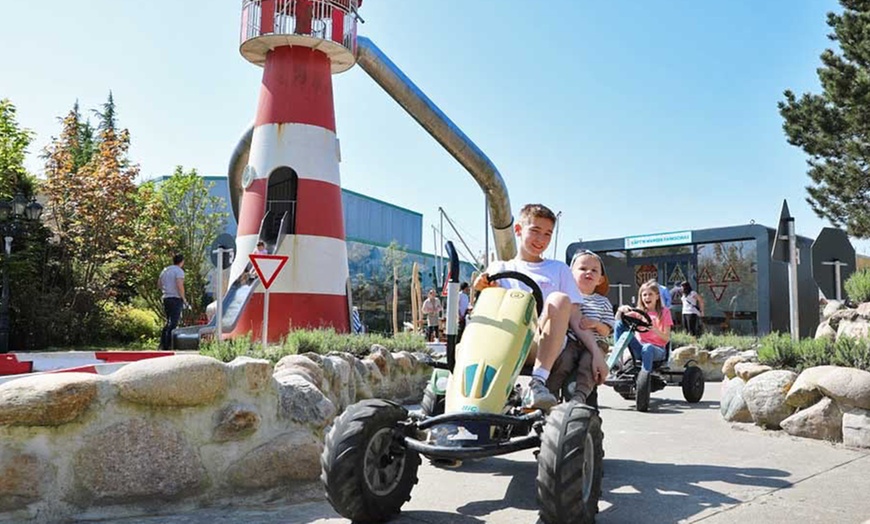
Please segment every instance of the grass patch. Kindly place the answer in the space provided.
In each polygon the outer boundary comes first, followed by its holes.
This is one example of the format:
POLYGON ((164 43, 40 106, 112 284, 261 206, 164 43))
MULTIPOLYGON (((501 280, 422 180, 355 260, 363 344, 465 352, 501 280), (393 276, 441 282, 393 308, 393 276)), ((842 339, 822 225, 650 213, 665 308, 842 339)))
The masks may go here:
POLYGON ((384 347, 390 351, 426 352, 427 347, 423 336, 409 333, 402 333, 392 337, 376 334, 351 335, 338 333, 331 329, 291 331, 280 344, 269 345, 264 349, 259 341, 255 342, 248 337, 241 337, 230 340, 205 342, 201 347, 200 354, 213 357, 224 362, 229 362, 239 356, 246 356, 265 359, 275 363, 285 356, 311 352, 324 355, 333 352, 347 352, 359 357, 369 354, 371 347, 376 344, 384 347))
POLYGON ((691 345, 695 345, 704 350, 710 351, 724 347, 733 347, 741 351, 757 348, 759 342, 757 337, 728 334, 717 335, 706 333, 700 337, 696 338, 685 332, 671 332, 671 339, 672 348, 676 348, 691 345))

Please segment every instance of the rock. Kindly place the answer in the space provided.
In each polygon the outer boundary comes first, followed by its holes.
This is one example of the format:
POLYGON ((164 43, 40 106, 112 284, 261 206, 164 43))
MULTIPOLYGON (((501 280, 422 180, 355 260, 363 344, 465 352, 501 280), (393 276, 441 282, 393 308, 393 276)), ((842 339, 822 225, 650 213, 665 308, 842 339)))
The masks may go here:
POLYGON ((178 355, 166 357, 153 358, 131 363, 109 376, 110 380, 117 385, 120 396, 129 401, 140 404, 156 406, 174 406, 179 407, 205 405, 209 404, 225 394, 228 388, 228 375, 226 366, 214 358, 198 355, 178 355))
POLYGON ((870 325, 864 319, 848 320, 844 319, 839 324, 836 335, 837 338, 846 337, 858 339, 861 338, 868 338, 870 335, 870 325))
POLYGON ((215 414, 216 423, 213 432, 213 440, 216 442, 223 442, 233 440, 239 440, 249 436, 257 431, 261 422, 261 418, 255 406, 246 404, 232 404, 219 411, 215 414))
POLYGON ((86 373, 55 373, 22 377, 0 385, 0 425, 23 426, 58 426, 76 420, 92 403, 97 396, 99 383, 106 380, 97 375, 86 373))
POLYGON ((336 413, 336 409, 333 403, 315 386, 303 378, 297 375, 290 374, 277 377, 278 385, 278 414, 279 418, 292 420, 304 424, 309 424, 316 428, 322 428, 330 424, 336 413))
POLYGON ((816 378, 816 382, 820 391, 825 395, 836 400, 842 408, 855 407, 863 409, 870 409, 870 372, 853 368, 845 368, 839 367, 816 378))
POLYGON ((745 400, 743 396, 743 390, 745 386, 745 382, 739 378, 727 379, 722 394, 720 404, 720 412, 724 419, 729 422, 735 422, 748 423, 753 421, 752 417, 745 400))
POLYGON ((797 378, 795 382, 791 387, 786 397, 786 402, 791 406, 802 409, 815 404, 821 399, 822 394, 818 387, 818 379, 823 376, 839 368, 836 366, 819 366, 805 369, 797 378))
POLYGON ((858 315, 865 319, 870 319, 870 302, 866 302, 858 305, 856 309, 858 315))
POLYGON ((842 301, 834 300, 829 300, 825 306, 822 313, 823 319, 827 320, 837 311, 842 309, 846 306, 842 301))
POLYGON ((731 356, 726 359, 722 366, 722 372, 724 377, 731 378, 736 378, 736 373, 734 368, 736 364, 743 362, 752 362, 751 358, 742 354, 737 354, 731 356))
POLYGON ((56 467, 34 455, 28 453, 9 452, 0 455, 0 511, 9 511, 26 507, 30 503, 40 500, 46 491, 45 486, 54 478, 56 467))
POLYGON ((198 455, 185 439, 182 433, 153 419, 131 419, 97 431, 86 437, 84 444, 75 457, 74 472, 82 492, 74 496, 74 502, 81 506, 88 506, 94 500, 102 502, 118 502, 143 501, 156 497, 173 499, 196 493, 205 484, 205 472, 198 455))
POLYGON ((343 411, 346 407, 354 402, 356 397, 355 382, 351 377, 352 371, 350 364, 339 355, 328 355, 323 358, 324 388, 324 392, 333 402, 339 411, 343 411))
POLYGON ((274 369, 274 374, 276 378, 286 375, 293 374, 301 376, 320 389, 324 379, 323 370, 319 364, 320 360, 314 361, 306 355, 288 355, 279 360, 274 369))
POLYGON ((842 421, 843 423, 843 444, 851 447, 870 448, 870 411, 855 408, 844 412, 842 421))
POLYGON ((415 369, 416 365, 416 361, 411 354, 407 352, 402 351, 394 354, 394 360, 396 371, 400 371, 406 374, 411 373, 415 369))
POLYGON ((808 408, 799 411, 783 420, 780 425, 784 431, 793 436, 836 442, 843 441, 843 414, 834 401, 828 398, 821 398, 820 401, 808 408))
POLYGON ((371 353, 364 359, 374 362, 383 376, 389 376, 393 366, 393 356, 387 349, 382 346, 376 344, 372 346, 371 353))
POLYGON ((227 469, 227 477, 232 485, 239 488, 263 489, 285 485, 288 481, 317 479, 321 473, 320 458, 322 447, 321 441, 309 432, 297 431, 283 434, 249 452, 227 469))
POLYGON ((747 382, 754 377, 769 371, 772 370, 772 366, 763 365, 752 362, 741 362, 734 365, 735 375, 747 382))
POLYGON ((245 356, 239 356, 229 363, 227 365, 231 383, 245 391, 255 393, 267 390, 272 381, 273 367, 269 361, 264 359, 256 359, 245 356))
POLYGON ((837 331, 827 322, 822 322, 817 328, 814 339, 824 339, 835 340, 837 335, 837 331))
POLYGON ((771 429, 779 429, 781 422, 793 413, 794 409, 785 402, 786 395, 790 387, 794 382, 797 376, 794 372, 783 370, 773 370, 753 377, 744 386, 743 395, 753 419, 757 425, 771 429))

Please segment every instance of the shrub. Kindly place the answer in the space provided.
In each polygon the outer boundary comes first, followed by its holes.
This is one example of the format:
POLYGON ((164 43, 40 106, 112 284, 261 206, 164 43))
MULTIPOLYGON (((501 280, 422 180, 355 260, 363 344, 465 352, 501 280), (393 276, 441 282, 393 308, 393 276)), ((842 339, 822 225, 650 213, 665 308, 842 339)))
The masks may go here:
POLYGON ((141 309, 126 305, 120 305, 110 302, 103 305, 104 320, 103 337, 104 341, 125 343, 138 342, 144 342, 154 339, 159 336, 161 327, 157 315, 152 311, 145 309, 141 309))
POLYGON ((829 339, 825 338, 820 339, 806 338, 799 341, 797 345, 797 351, 798 363, 795 369, 796 373, 812 367, 831 364, 834 353, 834 348, 829 339))
POLYGON ((773 333, 762 338, 759 343, 758 354, 758 358, 760 363, 776 368, 783 369, 797 369, 800 360, 798 346, 793 342, 788 334, 778 333, 773 333))
POLYGON ((870 346, 866 339, 855 339, 848 337, 840 337, 833 345, 833 354, 830 363, 838 366, 851 367, 870 371, 870 346))
POLYGON ((404 333, 391 337, 375 334, 354 335, 337 333, 332 329, 318 329, 316 330, 298 330, 290 332, 282 343, 264 348, 258 343, 253 342, 249 336, 220 342, 208 341, 201 346, 200 353, 228 362, 239 356, 247 356, 266 359, 275 364, 286 355, 308 353, 327 354, 331 352, 347 352, 359 357, 369 354, 372 345, 378 344, 391 351, 426 352, 425 340, 422 335, 404 333))
POLYGON ((702 349, 710 351, 723 347, 733 347, 741 351, 755 348, 758 344, 758 340, 756 337, 731 334, 721 334, 721 335, 706 333, 697 339, 691 335, 685 332, 672 332, 671 337, 672 348, 676 348, 689 345, 695 345, 702 349))
POLYGON ((845 281, 844 286, 847 295, 851 301, 858 303, 866 302, 870 301, 870 270, 864 268, 855 272, 845 281))

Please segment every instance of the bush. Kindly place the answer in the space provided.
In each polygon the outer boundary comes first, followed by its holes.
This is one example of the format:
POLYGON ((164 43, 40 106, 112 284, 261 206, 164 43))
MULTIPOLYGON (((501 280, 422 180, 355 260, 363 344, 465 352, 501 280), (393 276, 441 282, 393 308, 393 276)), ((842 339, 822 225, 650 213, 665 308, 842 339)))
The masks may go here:
POLYGON ((833 355, 830 363, 838 366, 851 367, 870 371, 870 343, 865 339, 855 339, 847 337, 842 337, 833 344, 833 355))
POLYGON ((159 319, 153 311, 137 308, 127 305, 120 305, 110 302, 103 305, 104 326, 102 336, 103 341, 126 343, 139 342, 143 343, 159 337, 161 327, 159 319))
POLYGON ((870 301, 870 270, 864 268, 855 272, 845 281, 844 286, 846 293, 850 300, 856 303, 861 303, 870 301))
POLYGON ((271 345, 263 349, 261 344, 254 342, 248 337, 222 341, 208 341, 201 346, 200 353, 228 363, 238 356, 247 356, 266 359, 274 364, 286 355, 308 353, 327 354, 331 352, 347 352, 359 357, 369 354, 372 345, 378 344, 391 351, 426 352, 426 346, 424 336, 408 333, 402 333, 392 337, 374 334, 353 335, 349 334, 340 334, 331 329, 318 329, 316 330, 298 330, 290 332, 281 344, 271 345))
POLYGON ((760 363, 779 369, 796 369, 800 361, 798 346, 793 342, 788 334, 778 333, 773 333, 764 337, 760 341, 758 351, 758 358, 760 363))
POLYGON ((723 347, 733 347, 741 351, 757 348, 759 340, 755 337, 730 334, 725 334, 719 335, 706 333, 697 339, 691 335, 685 332, 671 332, 671 342, 672 348, 676 348, 691 345, 695 345, 702 349, 710 351, 723 347))

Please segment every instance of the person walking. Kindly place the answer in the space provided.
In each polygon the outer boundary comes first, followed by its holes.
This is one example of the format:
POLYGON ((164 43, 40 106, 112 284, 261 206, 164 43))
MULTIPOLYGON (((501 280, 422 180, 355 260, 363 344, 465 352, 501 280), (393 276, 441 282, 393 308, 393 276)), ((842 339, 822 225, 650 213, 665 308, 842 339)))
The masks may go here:
POLYGON ((428 293, 428 297, 424 302, 421 309, 422 313, 426 316, 427 322, 427 326, 426 337, 429 342, 439 342, 439 331, 440 315, 443 309, 441 303, 436 294, 435 289, 430 289, 428 293))
POLYGON ((704 302, 702 296, 695 291, 687 281, 681 282, 682 292, 682 321, 684 329, 695 337, 701 336, 702 326, 702 319, 704 315, 704 302))
POLYGON ((172 350, 172 332, 178 325, 183 308, 186 303, 184 283, 185 274, 183 270, 184 258, 182 254, 175 254, 173 258, 173 264, 164 268, 158 279, 158 287, 162 293, 162 297, 166 322, 161 333, 160 350, 172 350))
POLYGON ((466 327, 466 317, 469 311, 470 301, 470 287, 468 282, 462 282, 460 285, 460 292, 458 308, 459 310, 458 331, 456 341, 459 342, 466 327))

